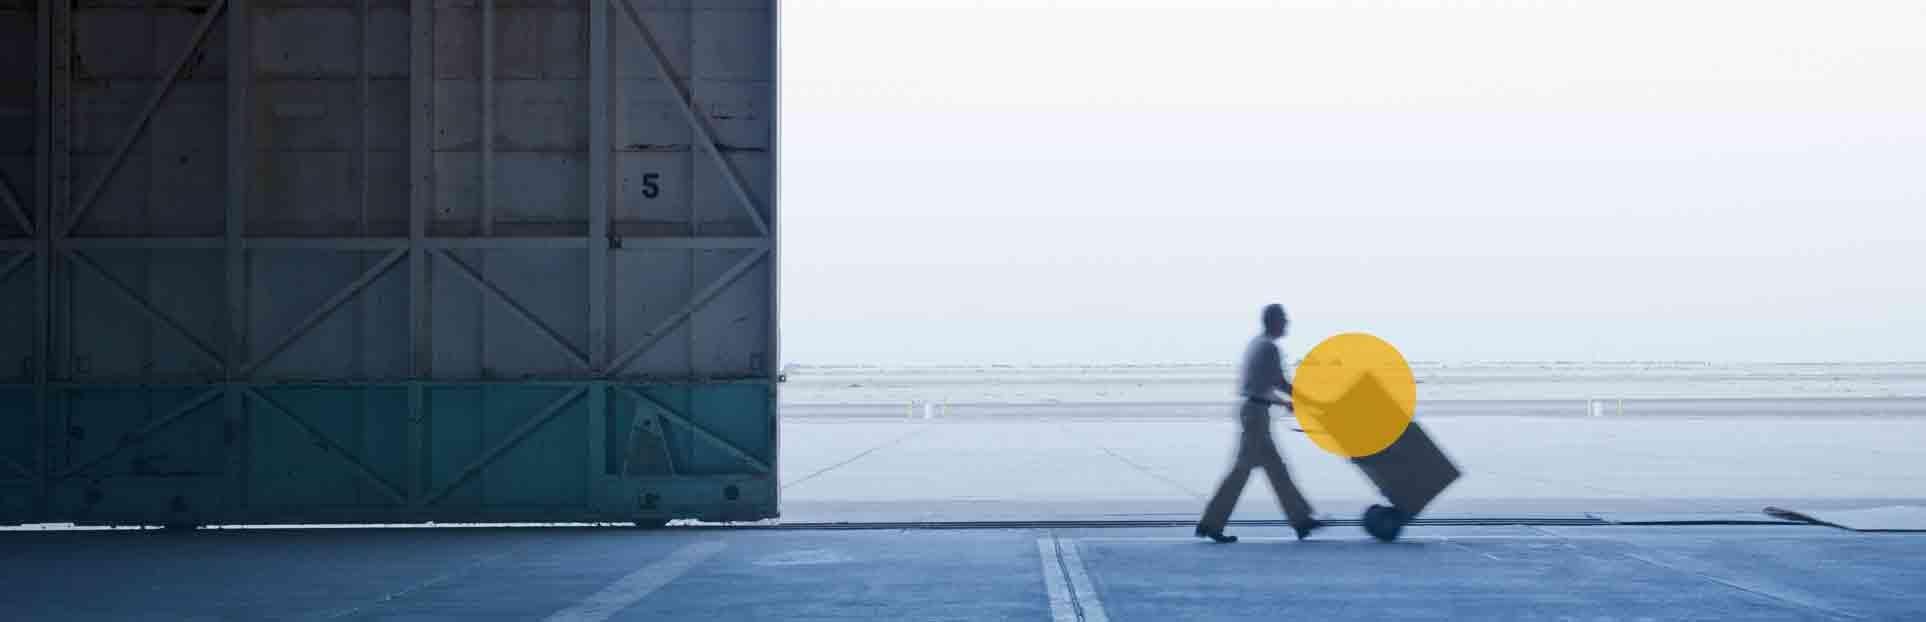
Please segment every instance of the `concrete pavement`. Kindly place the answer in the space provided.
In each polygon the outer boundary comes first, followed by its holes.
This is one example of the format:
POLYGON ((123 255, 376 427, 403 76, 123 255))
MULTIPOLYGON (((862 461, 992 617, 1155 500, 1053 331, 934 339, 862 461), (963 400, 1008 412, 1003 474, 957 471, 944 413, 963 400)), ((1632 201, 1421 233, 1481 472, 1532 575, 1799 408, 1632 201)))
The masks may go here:
POLYGON ((918 620, 1453 619, 1671 620, 1676 619, 1905 619, 1926 616, 1926 535, 1852 533, 1823 527, 1778 525, 1669 527, 1416 526, 1398 543, 1371 542, 1353 527, 1333 528, 1304 543, 1279 528, 1241 526, 1245 542, 1224 546, 1201 543, 1181 528, 834 531, 765 528, 636 530, 616 528, 479 528, 224 530, 186 533, 30 531, 0 532, 0 610, 17 620, 199 619, 918 620))
MULTIPOLYGON (((1427 430, 1465 474, 1432 508, 1433 512, 1475 514, 1655 512, 1757 513, 1762 507, 1856 507, 1899 504, 1926 505, 1926 444, 1926 417, 1534 417, 1484 416, 1423 418, 1427 430)), ((1091 517, 1101 515, 1195 515, 1228 465, 1236 425, 1227 417, 1106 420, 1061 416, 1038 406, 1027 417, 888 420, 785 418, 781 469, 785 520, 869 520, 1091 517)), ((1275 433, 1296 482, 1319 511, 1348 517, 1378 497, 1376 491, 1351 463, 1322 451, 1280 422, 1275 433)), ((1266 485, 1248 486, 1238 518, 1276 518, 1279 513, 1266 485)))

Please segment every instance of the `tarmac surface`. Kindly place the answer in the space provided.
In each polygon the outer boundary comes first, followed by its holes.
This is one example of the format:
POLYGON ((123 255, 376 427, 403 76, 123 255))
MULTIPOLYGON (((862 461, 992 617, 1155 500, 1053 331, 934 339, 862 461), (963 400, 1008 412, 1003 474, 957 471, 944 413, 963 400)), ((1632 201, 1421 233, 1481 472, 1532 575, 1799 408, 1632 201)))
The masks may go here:
MULTIPOLYGON (((1465 474, 1427 512, 1491 516, 1552 513, 1758 513, 1766 506, 1819 509, 1926 503, 1926 417, 1836 416, 1720 416, 1500 416, 1422 417, 1418 420, 1465 474)), ((1083 519, 1120 517, 1195 518, 1228 466, 1237 432, 1226 405, 1214 416, 1107 420, 1069 416, 1054 408, 1028 407, 1028 417, 947 417, 886 420, 784 416, 781 472, 784 520, 934 520, 1083 519)), ((1320 513, 1349 518, 1380 495, 1352 463, 1318 449, 1281 416, 1273 430, 1295 482, 1320 513)), ((1278 518, 1280 514, 1262 477, 1254 477, 1234 518, 1278 518)))
POLYGON ((1783 524, 1744 526, 1414 526, 1395 544, 1369 540, 1355 527, 1332 527, 1301 543, 1277 527, 1234 526, 1245 541, 1220 546, 1189 537, 1187 527, 838 530, 755 527, 640 530, 611 527, 206 530, 180 533, 157 531, 0 531, 0 609, 12 620, 201 619, 891 620, 1171 620, 1188 619, 1795 620, 1918 619, 1926 614, 1926 534, 1858 533, 1824 527, 1783 524))
MULTIPOLYGON (((208 619, 520 620, 1163 620, 1202 619, 1795 620, 1926 619, 1926 533, 1866 533, 1781 521, 1759 511, 1768 505, 1810 510, 1926 504, 1926 417, 1427 417, 1421 422, 1466 474, 1396 544, 1372 541, 1355 525, 1336 525, 1301 543, 1291 537, 1262 478, 1254 478, 1232 519, 1240 544, 1213 545, 1189 536, 1205 494, 1225 468, 1236 429, 1227 417, 1156 417, 1123 421, 1043 415, 1029 418, 784 418, 781 522, 732 526, 678 525, 650 531, 610 526, 213 529, 191 532, 21 527, 0 529, 0 620, 208 619)), ((1298 483, 1325 518, 1350 519, 1377 495, 1355 468, 1289 431, 1287 420, 1275 432, 1298 483)))

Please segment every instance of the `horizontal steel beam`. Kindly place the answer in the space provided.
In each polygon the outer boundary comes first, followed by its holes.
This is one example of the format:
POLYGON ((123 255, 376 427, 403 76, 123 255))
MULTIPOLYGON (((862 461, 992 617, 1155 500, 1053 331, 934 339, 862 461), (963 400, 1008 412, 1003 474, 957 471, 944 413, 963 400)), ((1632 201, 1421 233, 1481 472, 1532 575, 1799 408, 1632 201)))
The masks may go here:
POLYGON ((443 238, 426 238, 421 242, 424 248, 443 250, 466 249, 587 249, 589 242, 588 237, 477 237, 455 238, 445 237, 443 238))
MULTIPOLYGON (((410 248, 409 238, 365 237, 252 237, 242 239, 242 247, 248 249, 268 249, 370 251, 410 248)), ((59 242, 66 248, 89 249, 216 250, 225 248, 226 240, 221 237, 67 237, 59 242)), ((766 237, 621 237, 608 241, 611 250, 737 249, 763 249, 772 246, 766 237)), ((422 247, 432 249, 584 249, 589 247, 591 237, 520 237, 424 238, 422 247)), ((37 247, 37 240, 18 238, 0 239, 0 250, 31 250, 37 247)))
POLYGON ((307 237, 243 237, 240 241, 242 248, 254 250, 309 250, 374 251, 408 248, 408 238, 307 237))
MULTIPOLYGON (((334 379, 289 379, 255 378, 235 384, 268 388, 325 388, 348 389, 383 388, 400 389, 414 387, 429 389, 459 389, 503 386, 526 387, 573 387, 603 382, 593 378, 537 378, 528 379, 416 380, 402 378, 334 379)), ((189 388, 211 386, 213 382, 187 380, 145 379, 118 379, 109 378, 91 381, 54 381, 49 386, 61 390, 140 390, 158 388, 189 388)), ((761 376, 722 378, 624 378, 617 386, 652 387, 685 387, 719 385, 770 385, 769 379, 761 376)), ((33 383, 0 383, 0 387, 31 388, 33 383)))
POLYGON ((617 238, 611 242, 611 250, 668 250, 691 249, 727 249, 756 250, 767 249, 771 247, 769 239, 761 237, 726 237, 654 238, 650 237, 630 238, 617 238))
POLYGON ((0 238, 0 251, 32 252, 38 250, 40 245, 40 241, 35 239, 17 238, 0 238))
POLYGON ((171 250, 222 249, 225 241, 221 238, 185 237, 67 237, 57 241, 61 248, 88 250, 171 250))

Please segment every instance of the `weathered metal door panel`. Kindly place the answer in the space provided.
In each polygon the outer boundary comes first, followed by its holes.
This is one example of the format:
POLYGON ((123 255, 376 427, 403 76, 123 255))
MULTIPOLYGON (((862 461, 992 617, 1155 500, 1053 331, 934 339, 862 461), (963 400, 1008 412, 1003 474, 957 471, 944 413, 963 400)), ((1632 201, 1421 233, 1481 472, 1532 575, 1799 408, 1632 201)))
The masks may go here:
POLYGON ((101 0, 0 2, 0 52, 35 63, 0 63, 0 341, 0 521, 136 523, 751 519, 775 515, 775 13, 770 1, 195 0, 157 5, 101 0))
POLYGON ((232 498, 229 458, 238 444, 235 427, 222 415, 219 387, 113 385, 97 384, 89 386, 71 385, 55 391, 51 476, 51 513, 76 522, 197 524, 213 521, 230 509, 232 498))
POLYGON ((406 487, 409 454, 407 418, 390 415, 407 412, 406 389, 393 387, 342 388, 310 386, 261 388, 250 395, 247 486, 247 506, 253 514, 283 514, 295 519, 313 510, 396 512, 406 507, 406 487))

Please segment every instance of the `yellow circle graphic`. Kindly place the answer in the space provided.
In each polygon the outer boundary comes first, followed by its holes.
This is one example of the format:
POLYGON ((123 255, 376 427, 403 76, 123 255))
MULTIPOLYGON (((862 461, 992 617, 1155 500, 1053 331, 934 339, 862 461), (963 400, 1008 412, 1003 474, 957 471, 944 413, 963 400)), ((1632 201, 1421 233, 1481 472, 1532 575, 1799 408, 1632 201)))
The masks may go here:
POLYGON ((1388 342, 1367 333, 1355 332, 1336 335, 1317 344, 1299 363, 1292 384, 1292 399, 1298 424, 1317 445, 1327 451, 1348 458, 1364 457, 1380 452, 1398 439, 1412 419, 1416 401, 1415 379, 1404 357, 1388 342))

